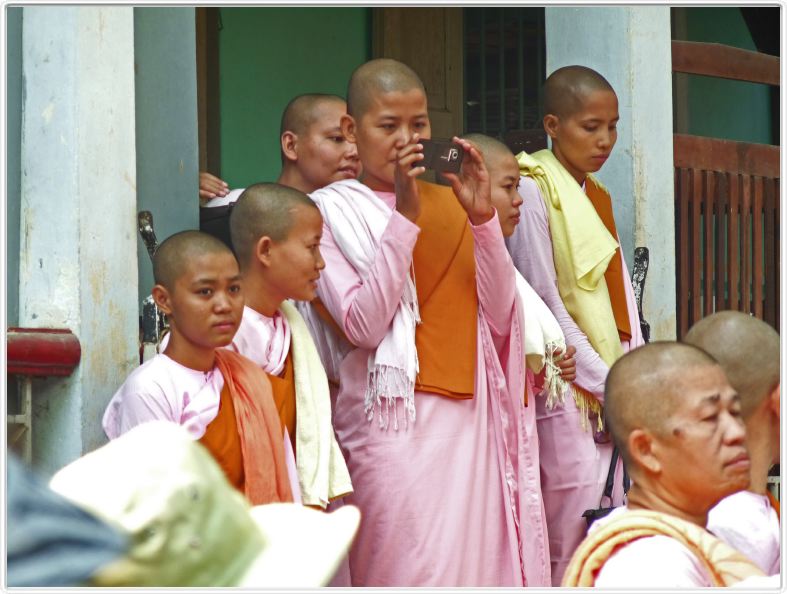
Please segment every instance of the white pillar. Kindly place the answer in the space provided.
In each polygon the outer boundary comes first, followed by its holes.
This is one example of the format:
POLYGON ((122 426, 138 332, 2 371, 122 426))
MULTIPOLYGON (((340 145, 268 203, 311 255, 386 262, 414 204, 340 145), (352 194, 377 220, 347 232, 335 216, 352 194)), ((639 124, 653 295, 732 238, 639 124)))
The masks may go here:
POLYGON ((81 363, 71 377, 33 383, 33 461, 42 471, 53 471, 106 441, 99 423, 106 403, 125 377, 138 363, 137 259, 136 254, 136 188, 133 7, 28 6, 23 9, 23 68, 25 87, 23 111, 19 307, 19 326, 69 328, 78 336, 82 347, 81 363))
POLYGON ((644 317, 651 324, 652 339, 674 339, 676 334, 675 236, 672 130, 672 93, 670 7, 666 6, 633 6, 629 7, 546 7, 545 12, 547 75, 563 65, 579 64, 598 70, 612 85, 618 94, 620 118, 618 140, 611 157, 597 176, 612 193, 615 216, 624 255, 631 271, 634 247, 647 246, 650 252, 650 266, 643 298, 644 317))

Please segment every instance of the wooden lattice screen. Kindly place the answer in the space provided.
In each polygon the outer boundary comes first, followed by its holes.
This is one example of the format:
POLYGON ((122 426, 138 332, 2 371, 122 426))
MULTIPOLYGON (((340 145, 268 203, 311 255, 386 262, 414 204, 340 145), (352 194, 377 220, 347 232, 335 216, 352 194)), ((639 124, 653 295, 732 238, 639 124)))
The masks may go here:
MULTIPOLYGON (((677 334, 680 339, 695 322, 714 311, 730 309, 751 313, 778 329, 780 318, 780 175, 778 146, 739 142, 679 134, 674 134, 674 143, 677 295, 677 334)), ((684 72, 779 85, 779 58, 754 52, 712 44, 673 41, 673 71, 684 72)))

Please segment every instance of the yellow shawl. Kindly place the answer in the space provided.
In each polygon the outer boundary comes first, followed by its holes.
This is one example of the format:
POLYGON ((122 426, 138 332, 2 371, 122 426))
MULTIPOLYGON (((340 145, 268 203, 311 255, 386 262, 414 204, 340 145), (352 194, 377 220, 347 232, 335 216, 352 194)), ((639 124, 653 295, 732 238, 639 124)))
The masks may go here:
MULTIPOLYGON (((606 364, 611 366, 623 353, 605 277, 607 267, 619 246, 606 227, 580 186, 559 162, 550 150, 545 149, 530 155, 524 152, 516 156, 521 174, 532 178, 536 183, 544 200, 548 216, 559 293, 569 313, 606 364)), ((601 405, 592 395, 574 385, 574 397, 578 407, 587 416, 588 410, 597 413, 601 430, 601 405)))
POLYGON ((332 426, 331 405, 327 377, 312 338, 302 317, 290 302, 284 301, 280 309, 286 318, 291 330, 291 351, 294 369, 297 418, 295 433, 296 451, 296 464, 303 504, 325 508, 330 500, 352 492, 352 485, 345 461, 337 443, 332 426))
POLYGON ((701 562, 711 577, 714 586, 728 586, 751 576, 763 576, 763 572, 749 559, 697 525, 667 514, 645 510, 629 510, 592 531, 576 550, 564 575, 562 586, 572 587, 593 587, 596 576, 601 568, 617 549, 639 538, 661 535, 673 538, 689 549, 701 562))

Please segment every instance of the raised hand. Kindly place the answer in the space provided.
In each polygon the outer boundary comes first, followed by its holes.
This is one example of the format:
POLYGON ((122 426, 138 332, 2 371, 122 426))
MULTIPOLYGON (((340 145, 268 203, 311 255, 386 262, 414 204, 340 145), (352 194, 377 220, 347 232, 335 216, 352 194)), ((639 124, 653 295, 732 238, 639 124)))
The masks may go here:
POLYGON ((456 196, 462 206, 467 213, 471 223, 475 225, 480 225, 490 220, 494 215, 494 209, 491 202, 491 192, 490 177, 482 155, 471 142, 454 136, 452 141, 461 145, 465 151, 465 156, 459 174, 443 173, 443 177, 449 181, 456 196))
POLYGON ((420 136, 416 133, 408 140, 401 140, 395 146, 397 150, 394 183, 396 198, 396 210, 414 223, 420 213, 420 197, 416 181, 417 176, 425 172, 425 168, 421 166, 412 167, 414 163, 423 159, 423 146, 418 143, 420 136))

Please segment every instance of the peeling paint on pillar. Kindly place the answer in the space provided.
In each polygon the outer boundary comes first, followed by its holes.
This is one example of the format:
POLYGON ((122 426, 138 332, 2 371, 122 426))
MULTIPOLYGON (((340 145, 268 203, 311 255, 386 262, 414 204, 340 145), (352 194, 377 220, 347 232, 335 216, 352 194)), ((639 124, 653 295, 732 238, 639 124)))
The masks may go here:
POLYGON ((594 7, 581 8, 547 7, 545 11, 547 74, 568 64, 582 64, 595 69, 606 77, 618 93, 620 118, 617 144, 610 158, 598 176, 610 190, 622 249, 630 270, 633 263, 633 251, 636 246, 647 246, 650 252, 650 266, 643 299, 644 314, 651 326, 653 339, 674 339, 676 316, 672 128, 672 101, 670 8, 666 6, 594 7))
POLYGON ((50 473, 105 441, 99 414, 124 377, 138 364, 137 269, 135 226, 136 194, 132 182, 136 175, 133 15, 133 7, 105 7, 32 6, 24 8, 23 65, 26 88, 22 140, 22 201, 20 245, 20 326, 70 328, 80 340, 83 358, 71 377, 35 382, 34 391, 33 460, 42 471, 50 473))

